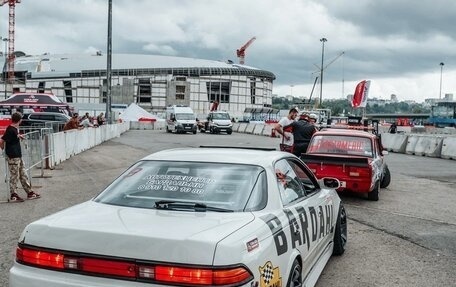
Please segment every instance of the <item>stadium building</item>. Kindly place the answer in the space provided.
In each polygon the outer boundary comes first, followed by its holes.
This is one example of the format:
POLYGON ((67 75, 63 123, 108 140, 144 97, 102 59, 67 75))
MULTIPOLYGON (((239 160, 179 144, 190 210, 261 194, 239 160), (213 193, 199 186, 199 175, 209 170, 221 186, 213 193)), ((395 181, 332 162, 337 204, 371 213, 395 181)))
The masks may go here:
MULTIPOLYGON (((163 113, 167 106, 177 104, 190 106, 197 115, 203 115, 209 111, 212 102, 217 101, 219 105, 219 109, 228 111, 233 117, 241 117, 246 109, 269 108, 272 103, 272 88, 275 75, 271 72, 243 65, 239 65, 229 62, 177 57, 150 55, 126 54, 112 54, 112 96, 111 100, 113 105, 136 103, 146 110, 158 114, 163 113)), ((87 54, 49 55, 29 56, 18 52, 15 63, 15 76, 16 80, 14 84, 2 85, 1 89, 6 89, 9 95, 11 90, 18 92, 38 92, 53 93, 61 100, 79 109, 86 109, 90 107, 105 106, 107 91, 106 69, 107 63, 106 56, 99 52, 93 55, 87 54)))

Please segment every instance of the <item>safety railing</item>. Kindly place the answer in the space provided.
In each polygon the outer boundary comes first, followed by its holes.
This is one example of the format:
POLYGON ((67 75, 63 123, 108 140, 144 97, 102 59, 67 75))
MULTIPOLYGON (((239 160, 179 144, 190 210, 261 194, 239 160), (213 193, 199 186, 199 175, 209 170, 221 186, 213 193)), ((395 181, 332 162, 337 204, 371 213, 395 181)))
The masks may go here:
MULTIPOLYGON (((21 143, 22 149, 22 155, 24 162, 26 172, 33 187, 38 187, 32 183, 33 178, 44 177, 44 169, 53 169, 55 165, 60 163, 74 155, 82 152, 87 149, 100 144, 105 141, 119 136, 124 132, 129 130, 129 123, 121 123, 112 125, 104 125, 98 128, 91 128, 80 130, 74 130, 67 132, 54 133, 54 128, 49 128, 43 127, 38 130, 24 129, 20 130, 24 135, 24 139, 21 143), (33 169, 38 167, 41 168, 41 176, 33 176, 38 173, 33 169)), ((0 163, 0 174, 3 168, 5 181, 5 185, 0 185, 0 201, 9 201, 10 196, 9 183, 9 172, 6 158, 3 153, 0 157, 4 158, 4 168, 0 163)))

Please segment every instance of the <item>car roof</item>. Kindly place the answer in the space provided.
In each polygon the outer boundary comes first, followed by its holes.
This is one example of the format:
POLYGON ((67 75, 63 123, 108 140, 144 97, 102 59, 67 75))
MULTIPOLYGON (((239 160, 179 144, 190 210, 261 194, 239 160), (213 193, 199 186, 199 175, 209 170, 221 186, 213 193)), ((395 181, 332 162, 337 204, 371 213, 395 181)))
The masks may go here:
POLYGON ((263 166, 263 167, 270 166, 272 162, 284 157, 289 156, 289 154, 280 151, 272 150, 260 150, 236 148, 179 148, 177 149, 170 149, 157 152, 143 158, 143 160, 156 160, 201 162, 220 163, 245 164, 249 164, 263 166))
POLYGON ((329 135, 350 136, 361 137, 376 138, 377 136, 373 133, 361 130, 353 129, 347 128, 349 129, 341 128, 328 128, 330 129, 326 129, 319 131, 318 131, 313 135, 329 135))

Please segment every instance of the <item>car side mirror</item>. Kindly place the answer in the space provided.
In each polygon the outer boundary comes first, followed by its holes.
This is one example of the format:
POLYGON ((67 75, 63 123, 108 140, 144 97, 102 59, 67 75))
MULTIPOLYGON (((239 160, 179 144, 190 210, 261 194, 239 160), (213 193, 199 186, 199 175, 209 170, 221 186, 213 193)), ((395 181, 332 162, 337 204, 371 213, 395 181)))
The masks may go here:
POLYGON ((339 180, 335 178, 327 177, 325 177, 321 179, 321 183, 322 182, 324 187, 334 189, 338 189, 341 185, 339 180))

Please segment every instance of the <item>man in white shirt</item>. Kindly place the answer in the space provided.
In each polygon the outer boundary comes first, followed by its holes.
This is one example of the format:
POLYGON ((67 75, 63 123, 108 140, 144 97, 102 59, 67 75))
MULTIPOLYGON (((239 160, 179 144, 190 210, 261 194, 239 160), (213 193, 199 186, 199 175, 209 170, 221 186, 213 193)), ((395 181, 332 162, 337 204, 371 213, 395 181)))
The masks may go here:
POLYGON ((298 110, 295 108, 291 108, 289 112, 287 117, 283 117, 274 127, 278 134, 279 133, 283 138, 283 144, 290 146, 294 145, 293 144, 293 133, 290 131, 285 131, 284 132, 283 127, 288 126, 293 122, 294 122, 298 114, 298 110))

